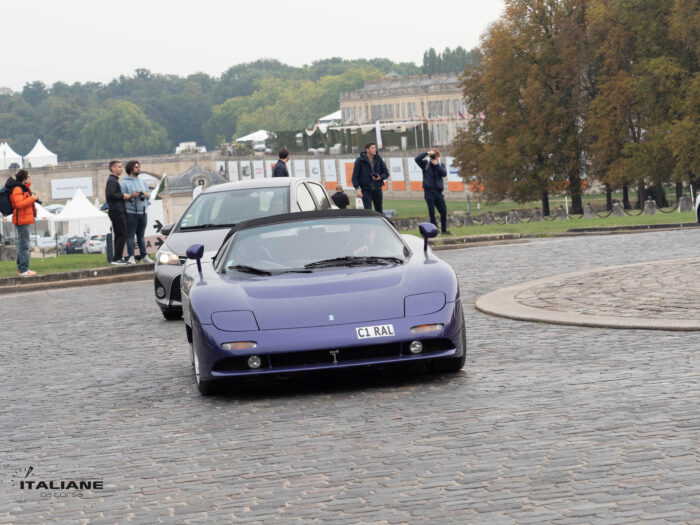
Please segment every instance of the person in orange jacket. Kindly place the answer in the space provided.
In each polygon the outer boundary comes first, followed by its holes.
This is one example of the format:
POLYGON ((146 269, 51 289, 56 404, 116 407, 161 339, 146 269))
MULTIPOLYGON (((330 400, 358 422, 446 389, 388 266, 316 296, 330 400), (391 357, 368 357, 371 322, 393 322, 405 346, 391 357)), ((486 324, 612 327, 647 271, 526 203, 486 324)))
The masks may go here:
POLYGON ((18 238, 17 273, 21 276, 26 277, 38 275, 35 272, 29 269, 30 257, 30 226, 34 223, 36 212, 35 202, 40 202, 37 196, 32 194, 30 190, 31 182, 29 174, 26 170, 20 169, 13 178, 8 179, 6 186, 10 192, 10 200, 13 207, 12 220, 17 232, 18 238))

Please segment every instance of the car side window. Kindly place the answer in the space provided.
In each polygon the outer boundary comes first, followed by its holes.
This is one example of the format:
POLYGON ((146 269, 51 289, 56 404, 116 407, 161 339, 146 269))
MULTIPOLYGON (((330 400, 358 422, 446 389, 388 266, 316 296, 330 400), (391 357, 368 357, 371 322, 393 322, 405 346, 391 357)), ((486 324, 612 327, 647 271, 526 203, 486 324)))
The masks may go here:
POLYGON ((324 210, 330 209, 331 207, 330 203, 323 188, 319 185, 314 183, 307 183, 308 186, 316 200, 319 205, 319 209, 324 210))
POLYGON ((301 184, 297 187, 296 196, 297 205, 300 211, 312 211, 316 209, 315 203, 311 195, 308 190, 304 184, 301 184))

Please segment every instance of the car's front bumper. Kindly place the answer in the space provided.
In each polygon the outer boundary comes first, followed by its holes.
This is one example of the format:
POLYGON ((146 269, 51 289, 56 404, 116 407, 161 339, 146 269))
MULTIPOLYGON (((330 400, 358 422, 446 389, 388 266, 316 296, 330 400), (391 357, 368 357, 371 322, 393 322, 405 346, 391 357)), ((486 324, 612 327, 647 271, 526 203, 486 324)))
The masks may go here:
POLYGON ((181 298, 180 279, 182 269, 182 265, 178 265, 156 264, 154 271, 154 290, 156 302, 161 309, 176 308, 182 308, 181 298), (164 297, 159 297, 157 292, 160 285, 164 291, 164 297))
POLYGON ((432 314, 407 318, 387 319, 360 323, 306 328, 234 332, 221 330, 212 325, 201 325, 193 320, 193 344, 198 356, 201 377, 205 380, 230 377, 292 372, 310 370, 375 365, 425 359, 461 356, 465 350, 462 346, 463 321, 461 304, 457 301, 446 305, 441 311, 432 314), (356 329, 362 326, 392 324, 395 336, 367 339, 357 339, 356 329), (221 348, 223 342, 254 341, 257 346, 253 349, 241 351, 228 351, 221 348), (445 325, 443 330, 414 334, 410 331, 413 326, 438 323, 445 325), (248 369, 247 358, 253 355, 261 356, 263 365, 257 369, 248 369), (407 348, 412 341, 421 341, 425 347, 420 354, 411 354, 407 348))

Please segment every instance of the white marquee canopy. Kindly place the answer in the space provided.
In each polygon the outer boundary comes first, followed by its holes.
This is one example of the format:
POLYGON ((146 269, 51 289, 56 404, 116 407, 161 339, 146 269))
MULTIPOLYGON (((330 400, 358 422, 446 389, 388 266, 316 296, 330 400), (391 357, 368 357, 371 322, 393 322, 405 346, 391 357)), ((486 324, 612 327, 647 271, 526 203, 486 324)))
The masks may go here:
POLYGON ((38 139, 34 147, 24 158, 24 166, 28 168, 32 167, 37 168, 49 166, 55 166, 57 163, 57 155, 47 149, 40 139, 38 139))
POLYGON ((2 142, 0 145, 0 169, 7 170, 5 169, 10 169, 10 165, 14 163, 18 166, 22 166, 22 157, 18 154, 10 147, 8 143, 2 142))

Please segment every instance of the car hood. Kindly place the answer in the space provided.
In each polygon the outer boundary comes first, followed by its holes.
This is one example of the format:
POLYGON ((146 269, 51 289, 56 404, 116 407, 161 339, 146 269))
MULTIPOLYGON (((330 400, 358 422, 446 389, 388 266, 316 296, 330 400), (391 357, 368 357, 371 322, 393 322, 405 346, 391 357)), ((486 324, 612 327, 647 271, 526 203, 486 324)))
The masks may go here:
POLYGON ((188 231, 182 232, 173 232, 167 237, 166 244, 169 249, 178 256, 185 257, 187 249, 194 244, 203 244, 206 252, 212 251, 216 252, 230 229, 230 227, 213 229, 188 231))
MULTIPOLYGON (((447 301, 454 301, 458 293, 454 274, 449 266, 442 264, 433 265, 427 275, 419 263, 390 266, 348 268, 303 274, 287 274, 270 277, 251 276, 243 279, 239 273, 218 274, 214 272, 206 272, 206 281, 192 287, 190 299, 195 313, 200 323, 212 324, 211 316, 214 312, 237 311, 252 311, 260 330, 324 326, 351 323, 372 323, 387 319, 402 318, 405 314, 405 297, 414 295, 439 291, 447 301)), ((444 301, 437 308, 444 306, 444 301)))

